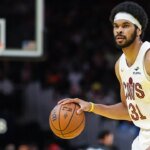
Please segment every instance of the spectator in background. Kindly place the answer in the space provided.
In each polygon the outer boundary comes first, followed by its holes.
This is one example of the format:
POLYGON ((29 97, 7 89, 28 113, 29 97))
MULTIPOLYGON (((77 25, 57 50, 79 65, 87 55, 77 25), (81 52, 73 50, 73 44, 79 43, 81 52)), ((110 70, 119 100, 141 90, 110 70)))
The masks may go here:
POLYGON ((108 130, 103 130, 103 131, 99 133, 98 138, 98 142, 96 146, 93 146, 86 149, 88 150, 117 150, 119 149, 115 146, 114 145, 114 136, 112 132, 108 130))
POLYGON ((58 144, 54 143, 53 143, 49 145, 47 149, 48 150, 62 150, 62 149, 58 144))
POLYGON ((18 146, 18 150, 30 150, 30 146, 27 144, 21 144, 18 146))
POLYGON ((10 143, 5 146, 5 150, 16 150, 16 148, 15 144, 11 143, 10 143))

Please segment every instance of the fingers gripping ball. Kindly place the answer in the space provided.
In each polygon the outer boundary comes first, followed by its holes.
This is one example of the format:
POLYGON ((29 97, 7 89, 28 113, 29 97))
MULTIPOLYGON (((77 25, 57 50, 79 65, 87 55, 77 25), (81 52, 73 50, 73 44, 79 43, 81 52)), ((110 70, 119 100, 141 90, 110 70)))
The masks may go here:
POLYGON ((79 105, 74 103, 70 103, 68 104, 60 105, 56 105, 51 112, 50 115, 49 119, 50 127, 54 134, 59 137, 63 139, 71 139, 77 137, 83 130, 85 126, 85 115, 83 111, 81 114, 77 114, 77 110, 79 109, 79 105))

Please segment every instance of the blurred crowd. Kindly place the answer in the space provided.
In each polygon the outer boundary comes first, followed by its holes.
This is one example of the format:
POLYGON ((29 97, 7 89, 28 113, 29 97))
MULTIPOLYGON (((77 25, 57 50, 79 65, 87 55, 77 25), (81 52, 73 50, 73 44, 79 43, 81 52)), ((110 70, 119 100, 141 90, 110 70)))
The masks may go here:
MULTIPOLYGON (((97 103, 101 103, 110 105, 120 101, 119 88, 119 84, 115 76, 114 67, 115 62, 121 53, 121 50, 117 49, 113 41, 112 27, 109 21, 109 14, 114 5, 120 1, 109 1, 109 5, 105 2, 95 0, 93 1, 68 0, 64 1, 58 0, 45 1, 45 13, 44 44, 44 56, 38 61, 27 60, 21 61, 17 59, 12 61, 8 59, 1 60, 0 67, 0 150, 70 150, 83 149, 91 145, 96 144, 98 133, 106 128, 114 134, 115 141, 113 142, 122 150, 124 150, 123 143, 127 149, 130 145, 131 141, 136 135, 138 130, 131 123, 122 121, 115 121, 91 114, 86 113, 86 126, 84 132, 77 138, 69 141, 57 138, 51 131, 49 127, 49 116, 50 112, 60 99, 68 97, 76 97, 97 103)), ((33 40, 32 28, 34 27, 31 22, 33 10, 30 10, 33 6, 32 2, 28 1, 23 1, 15 0, 18 5, 12 5, 12 9, 8 10, 1 7, 0 14, 9 18, 12 10, 16 14, 16 18, 11 18, 12 22, 18 22, 19 14, 23 13, 27 21, 27 31, 19 30, 20 39, 17 39, 14 32, 17 24, 8 30, 15 36, 13 37, 8 37, 8 45, 13 46, 18 46, 18 40, 26 37, 33 40), (29 2, 29 5, 24 5, 28 2, 29 2)), ((13 1, 8 0, 4 0, 0 3, 4 5, 13 1)), ((148 27, 145 39, 149 40, 147 35, 150 31, 148 27)), ((143 5, 148 10, 147 0, 143 5)))

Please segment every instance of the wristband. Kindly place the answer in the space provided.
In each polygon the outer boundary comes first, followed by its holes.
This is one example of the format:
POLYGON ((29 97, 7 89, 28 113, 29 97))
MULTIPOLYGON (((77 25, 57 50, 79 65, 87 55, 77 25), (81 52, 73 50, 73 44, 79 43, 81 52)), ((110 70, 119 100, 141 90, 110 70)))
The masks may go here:
POLYGON ((93 112, 94 108, 94 103, 92 102, 88 102, 91 104, 91 108, 90 108, 89 112, 93 112))

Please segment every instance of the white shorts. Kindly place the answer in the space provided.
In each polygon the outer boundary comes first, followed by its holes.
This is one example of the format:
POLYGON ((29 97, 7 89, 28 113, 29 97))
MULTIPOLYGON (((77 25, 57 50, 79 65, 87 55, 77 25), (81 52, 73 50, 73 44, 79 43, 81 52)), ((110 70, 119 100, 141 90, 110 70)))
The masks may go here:
POLYGON ((145 130, 141 129, 138 136, 136 137, 132 144, 132 150, 150 150, 150 130, 145 130))

